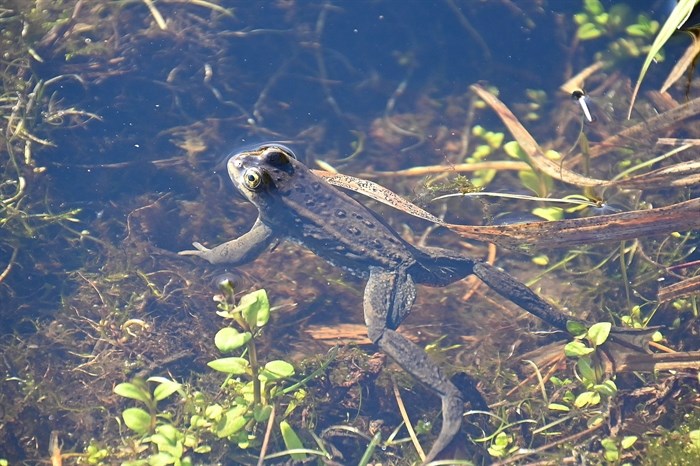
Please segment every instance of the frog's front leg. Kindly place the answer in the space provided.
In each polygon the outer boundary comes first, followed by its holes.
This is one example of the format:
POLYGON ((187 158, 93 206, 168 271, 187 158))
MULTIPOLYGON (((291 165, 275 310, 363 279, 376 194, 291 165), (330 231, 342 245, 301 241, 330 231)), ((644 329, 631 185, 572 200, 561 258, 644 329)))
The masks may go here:
POLYGON ((197 250, 187 250, 178 252, 179 255, 188 255, 197 256, 204 259, 213 264, 225 263, 236 265, 241 265, 253 260, 271 243, 274 238, 273 232, 271 228, 263 223, 259 217, 249 231, 236 239, 227 242, 213 248, 209 249, 197 242, 192 244, 197 250))
POLYGON ((401 367, 437 393, 442 399, 442 425, 440 433, 424 462, 432 461, 450 442, 459 430, 462 422, 463 402, 459 391, 420 347, 410 341, 395 331, 398 324, 392 324, 392 316, 406 316, 415 299, 415 287, 409 274, 405 270, 389 271, 371 266, 369 279, 364 292, 364 315, 370 339, 398 363, 401 367))

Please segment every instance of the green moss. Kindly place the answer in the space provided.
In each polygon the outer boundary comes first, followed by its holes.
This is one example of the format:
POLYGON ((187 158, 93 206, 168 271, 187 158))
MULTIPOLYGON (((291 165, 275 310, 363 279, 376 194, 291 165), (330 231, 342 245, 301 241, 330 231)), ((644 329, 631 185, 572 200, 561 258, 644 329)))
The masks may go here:
POLYGON ((650 441, 645 453, 641 456, 641 460, 640 464, 649 466, 662 464, 672 466, 693 466, 700 463, 700 409, 696 406, 692 413, 685 415, 680 425, 672 430, 664 430, 659 437, 650 441))

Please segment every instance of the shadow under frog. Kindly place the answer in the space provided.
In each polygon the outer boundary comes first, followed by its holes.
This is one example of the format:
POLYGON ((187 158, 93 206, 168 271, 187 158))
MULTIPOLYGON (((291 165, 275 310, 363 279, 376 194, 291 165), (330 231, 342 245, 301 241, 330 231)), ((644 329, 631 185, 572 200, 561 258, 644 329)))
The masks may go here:
MULTIPOLYGON (((228 160, 227 169, 233 184, 258 209, 259 215, 251 229, 240 237, 210 249, 194 242, 195 250, 182 251, 178 254, 197 256, 211 263, 241 265, 253 260, 270 245, 284 238, 299 243, 333 264, 367 278, 363 301, 365 321, 370 339, 403 368, 439 395, 442 402, 442 429, 424 461, 432 461, 450 442, 460 429, 463 411, 463 395, 421 348, 395 331, 409 313, 416 296, 415 283, 442 287, 473 273, 498 293, 559 329, 566 330, 566 322, 578 320, 556 310, 514 278, 490 265, 446 249, 417 247, 406 242, 387 224, 357 201, 317 176, 298 160, 290 149, 273 143, 234 155, 228 160)), ((647 334, 629 336, 624 329, 615 329, 610 336, 638 349, 647 334)))

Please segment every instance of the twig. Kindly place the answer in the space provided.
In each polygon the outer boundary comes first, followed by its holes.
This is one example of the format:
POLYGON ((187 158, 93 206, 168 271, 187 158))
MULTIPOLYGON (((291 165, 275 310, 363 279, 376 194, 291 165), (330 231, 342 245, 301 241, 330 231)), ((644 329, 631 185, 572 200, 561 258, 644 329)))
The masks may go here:
POLYGON ((49 445, 50 460, 52 466, 62 466, 62 460, 61 443, 59 439, 57 430, 53 430, 50 434, 49 445))
POLYGON ((322 7, 316 22, 314 44, 313 43, 314 55, 318 68, 320 83, 325 95, 326 101, 338 116, 342 118, 343 114, 328 85, 329 80, 327 69, 323 55, 323 51, 321 45, 321 40, 325 26, 328 11, 334 7, 329 3, 325 3, 322 7))
POLYGON ((106 304, 104 299, 100 291, 94 283, 94 282, 85 277, 81 272, 77 272, 77 275, 89 284, 96 292, 100 300, 103 305, 106 304))
POLYGON ((407 413, 397 384, 393 376, 391 379, 394 393, 401 415, 412 442, 422 461, 425 460, 426 456, 418 440, 407 413))
POLYGON ((275 409, 275 405, 273 405, 269 416, 268 423, 266 429, 265 434, 261 448, 257 466, 264 466, 264 461, 265 455, 268 447, 269 441, 271 434, 273 424, 274 426, 275 409))
POLYGON ((442 174, 446 172, 453 172, 458 173, 492 169, 495 170, 502 170, 521 171, 526 170, 530 167, 525 162, 508 160, 502 160, 498 161, 491 161, 472 163, 452 164, 448 166, 444 165, 420 166, 401 170, 391 171, 376 171, 369 173, 362 173, 358 176, 369 178, 370 177, 390 177, 423 176, 433 174, 442 174))
POLYGON ((161 30, 167 30, 167 26, 166 22, 163 17, 155 6, 152 0, 143 0, 149 10, 155 21, 161 30))
MULTIPOLYGON (((550 368, 543 378, 541 378, 541 382, 545 382, 549 380, 554 373, 559 369, 559 364, 563 359, 563 351, 562 353, 550 356, 543 366, 552 364, 550 368)), ((535 371, 516 386, 511 389, 505 396, 506 399, 511 396, 524 386, 529 385, 532 380, 537 376, 537 372, 535 371)))
POLYGON ((15 262, 18 252, 18 248, 13 248, 13 251, 9 261, 7 265, 0 275, 0 283, 8 276, 15 262))

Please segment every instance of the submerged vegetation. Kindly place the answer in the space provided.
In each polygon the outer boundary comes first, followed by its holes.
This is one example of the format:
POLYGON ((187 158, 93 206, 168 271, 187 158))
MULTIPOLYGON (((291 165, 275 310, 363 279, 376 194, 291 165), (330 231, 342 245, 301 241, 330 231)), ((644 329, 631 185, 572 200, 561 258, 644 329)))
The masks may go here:
POLYGON ((512 2, 443 1, 410 12, 384 2, 271 2, 254 9, 237 2, 189 0, 128 0, 109 2, 12 0, 0 7, 0 382, 0 464, 249 464, 293 462, 315 464, 411 464, 438 431, 439 407, 433 397, 366 344, 359 282, 293 246, 283 247, 222 279, 220 269, 186 261, 175 254, 196 238, 236 238, 253 220, 256 212, 235 199, 217 159, 239 145, 273 138, 294 145, 307 162, 352 175, 341 180, 414 243, 465 249, 508 270, 565 311, 596 324, 555 333, 468 280, 443 289, 423 289, 405 331, 453 374, 469 373, 490 405, 488 412, 465 411, 465 428, 454 451, 467 464, 583 461, 594 464, 696 464, 700 457, 698 260, 698 148, 700 103, 692 56, 672 73, 678 51, 664 49, 665 60, 646 70, 644 89, 657 88, 660 74, 673 74, 665 92, 641 91, 629 120, 626 115, 643 55, 658 56, 653 38, 664 29, 662 15, 641 14, 637 3, 582 1, 570 12, 517 6, 512 2), (658 328, 649 355, 607 346, 609 325, 658 328), (476 25, 496 22, 514 37, 505 44, 476 25), (583 88, 596 119, 590 122, 570 93, 583 88), (367 199, 364 194, 423 220, 417 220, 367 199), (515 44, 534 43, 538 50, 513 48, 515 44), (433 224, 453 229, 442 237, 433 224), (413 201, 393 197, 382 185, 413 201))

